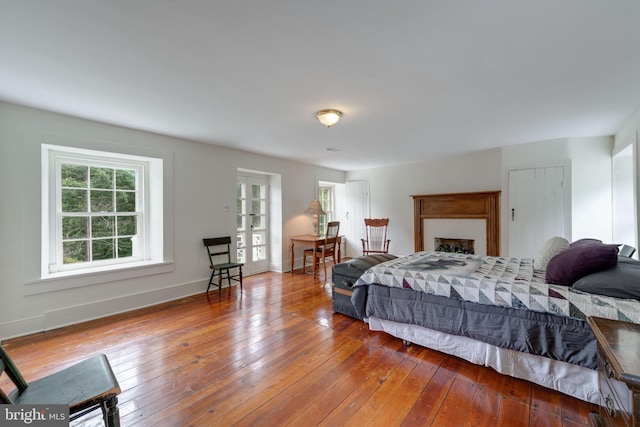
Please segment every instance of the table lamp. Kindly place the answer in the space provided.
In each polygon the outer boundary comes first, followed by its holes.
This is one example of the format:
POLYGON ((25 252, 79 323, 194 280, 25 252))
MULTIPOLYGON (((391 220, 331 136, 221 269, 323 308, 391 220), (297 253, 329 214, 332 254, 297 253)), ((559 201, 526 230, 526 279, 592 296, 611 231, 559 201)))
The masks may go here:
POLYGON ((326 212, 322 208, 321 203, 317 200, 313 200, 305 211, 305 213, 313 215, 313 219, 314 235, 316 237, 320 235, 318 229, 318 215, 326 215, 326 212))

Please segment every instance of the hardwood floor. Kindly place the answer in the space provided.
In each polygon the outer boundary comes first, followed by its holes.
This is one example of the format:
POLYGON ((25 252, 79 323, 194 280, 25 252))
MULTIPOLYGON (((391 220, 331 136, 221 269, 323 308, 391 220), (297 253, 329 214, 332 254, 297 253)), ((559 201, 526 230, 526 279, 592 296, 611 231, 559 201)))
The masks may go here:
MULTIPOLYGON (((527 382, 498 374, 493 370, 417 346, 406 346, 399 340, 381 332, 370 332, 363 322, 332 312, 330 285, 304 274, 266 273, 246 278, 242 296, 237 287, 193 296, 160 305, 43 333, 7 340, 3 344, 28 381, 52 372, 96 353, 106 353, 122 388, 119 403, 122 426, 309 426, 313 425, 380 426, 588 426, 588 414, 595 406, 527 382)), ((78 421, 77 425, 102 426, 99 411, 78 421)))

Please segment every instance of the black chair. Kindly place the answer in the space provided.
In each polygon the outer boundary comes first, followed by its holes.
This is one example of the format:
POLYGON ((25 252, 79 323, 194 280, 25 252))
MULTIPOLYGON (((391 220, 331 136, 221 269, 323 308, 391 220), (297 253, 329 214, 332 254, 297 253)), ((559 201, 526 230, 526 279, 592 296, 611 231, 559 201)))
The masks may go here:
POLYGON ((635 252, 636 250, 635 248, 627 245, 622 245, 619 251, 619 255, 625 257, 631 258, 635 252))
POLYGON ((204 238, 203 242, 207 250, 210 262, 210 268, 212 271, 206 292, 208 293, 211 285, 214 284, 214 277, 218 277, 217 285, 221 294, 222 280, 227 279, 230 288, 232 280, 240 282, 240 290, 242 293, 242 267, 245 264, 231 261, 231 237, 227 237, 209 238, 204 238), (238 268, 238 273, 234 275, 230 274, 230 270, 238 268))
POLYGON ((0 403, 6 404, 49 405, 60 404, 69 405, 70 422, 99 408, 102 410, 105 425, 109 427, 120 427, 117 395, 122 392, 106 356, 102 354, 94 356, 43 378, 27 383, 4 348, 0 345, 0 376, 4 372, 17 388, 7 394, 0 388, 0 403))

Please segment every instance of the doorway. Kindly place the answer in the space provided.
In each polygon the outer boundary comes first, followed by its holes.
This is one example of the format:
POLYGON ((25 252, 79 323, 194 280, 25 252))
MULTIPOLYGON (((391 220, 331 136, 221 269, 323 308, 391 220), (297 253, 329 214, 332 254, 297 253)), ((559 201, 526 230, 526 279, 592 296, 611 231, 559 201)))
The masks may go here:
POLYGON ((562 166, 509 170, 509 198, 508 203, 509 243, 508 256, 522 258, 535 258, 540 249, 549 238, 556 236, 564 237, 570 239, 571 235, 570 222, 570 209, 568 205, 570 198, 565 178, 566 167, 562 166))
POLYGON ((237 261, 244 263, 244 270, 246 275, 255 274, 269 270, 269 213, 268 198, 269 190, 267 176, 247 175, 238 174, 236 191, 237 197, 237 261))
POLYGON ((347 250, 351 257, 362 255, 361 239, 365 237, 365 232, 364 219, 369 216, 369 203, 368 182, 365 180, 360 180, 356 181, 348 181, 346 184, 346 197, 347 203, 345 215, 346 223, 347 250))

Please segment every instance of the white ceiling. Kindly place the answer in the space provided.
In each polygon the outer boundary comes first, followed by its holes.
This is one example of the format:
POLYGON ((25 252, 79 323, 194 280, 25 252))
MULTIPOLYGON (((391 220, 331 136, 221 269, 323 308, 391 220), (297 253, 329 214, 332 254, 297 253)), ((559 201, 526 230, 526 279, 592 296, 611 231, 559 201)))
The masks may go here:
POLYGON ((95 120, 345 170, 352 170, 424 160, 447 154, 564 137, 611 135, 640 107, 640 0, 331 0, 317 1, 293 0, 0 0, 0 100, 21 104, 95 120), (334 107, 345 112, 341 121, 329 130, 315 120, 315 110, 334 107))

